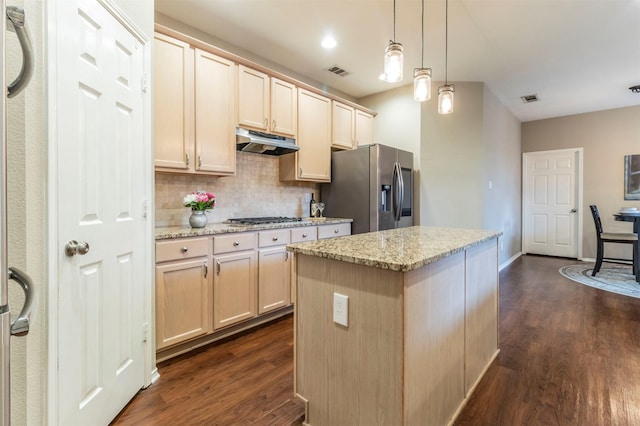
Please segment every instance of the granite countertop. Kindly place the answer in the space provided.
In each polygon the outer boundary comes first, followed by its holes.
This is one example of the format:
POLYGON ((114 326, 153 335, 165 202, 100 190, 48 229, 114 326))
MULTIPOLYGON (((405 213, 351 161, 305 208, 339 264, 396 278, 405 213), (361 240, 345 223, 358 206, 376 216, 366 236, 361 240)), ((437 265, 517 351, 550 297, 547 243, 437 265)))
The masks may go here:
POLYGON ((257 225, 233 225, 222 223, 215 223, 209 224, 204 228, 199 228, 195 229, 188 226, 181 226, 155 227, 155 239, 158 240, 202 236, 206 236, 230 233, 245 232, 264 230, 310 226, 345 223, 349 223, 353 221, 352 219, 340 218, 324 218, 324 220, 314 219, 304 219, 298 222, 291 222, 257 225))
POLYGON ((405 228, 347 236, 324 240, 286 245, 288 251, 301 254, 321 257, 397 271, 411 271, 486 241, 497 238, 503 234, 498 231, 414 226, 405 228))

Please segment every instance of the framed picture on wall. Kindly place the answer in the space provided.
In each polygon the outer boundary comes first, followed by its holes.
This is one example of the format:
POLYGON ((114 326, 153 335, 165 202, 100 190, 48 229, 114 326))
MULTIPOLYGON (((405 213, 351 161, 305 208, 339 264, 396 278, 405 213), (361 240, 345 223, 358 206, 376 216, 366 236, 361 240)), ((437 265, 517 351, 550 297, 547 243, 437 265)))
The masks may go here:
POLYGON ((624 181, 625 191, 624 200, 640 200, 640 154, 636 155, 625 155, 625 169, 624 181))

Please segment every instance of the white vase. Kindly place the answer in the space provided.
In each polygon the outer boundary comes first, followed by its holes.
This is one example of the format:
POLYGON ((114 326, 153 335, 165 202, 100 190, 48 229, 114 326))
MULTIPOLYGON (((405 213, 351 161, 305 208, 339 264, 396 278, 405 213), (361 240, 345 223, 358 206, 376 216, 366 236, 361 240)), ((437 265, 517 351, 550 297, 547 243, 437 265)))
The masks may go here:
POLYGON ((208 221, 208 219, 205 213, 207 212, 200 210, 192 210, 192 214, 189 218, 189 223, 192 228, 202 228, 206 226, 208 221))

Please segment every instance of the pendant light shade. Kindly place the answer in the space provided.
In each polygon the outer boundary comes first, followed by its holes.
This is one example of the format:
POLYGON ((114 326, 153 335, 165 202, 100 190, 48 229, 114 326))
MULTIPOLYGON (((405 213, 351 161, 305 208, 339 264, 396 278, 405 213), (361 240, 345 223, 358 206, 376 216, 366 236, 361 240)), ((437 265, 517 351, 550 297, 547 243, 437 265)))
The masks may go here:
POLYGON ((403 80, 403 48, 401 44, 390 41, 388 46, 386 49, 384 59, 384 69, 385 81, 390 83, 399 82, 403 80))
POLYGON ((445 5, 445 84, 439 87, 438 93, 438 114, 449 114, 453 112, 455 86, 452 84, 448 84, 447 69, 448 71, 448 0, 446 0, 445 5))
POLYGON ((414 68, 414 100, 420 102, 428 101, 431 97, 431 68, 414 68))
POLYGON ((422 0, 421 21, 422 26, 421 37, 421 68, 414 68, 414 100, 420 102, 428 101, 431 97, 431 68, 424 68, 424 0, 422 0))
POLYGON ((453 112, 454 102, 454 98, 455 86, 452 84, 445 84, 444 86, 440 86, 438 92, 438 114, 449 114, 453 112))
POLYGON ((393 83, 402 81, 403 77, 403 49, 402 44, 395 42, 396 10, 396 1, 394 0, 393 5, 393 40, 390 40, 385 52, 384 61, 384 71, 381 77, 385 82, 393 83))

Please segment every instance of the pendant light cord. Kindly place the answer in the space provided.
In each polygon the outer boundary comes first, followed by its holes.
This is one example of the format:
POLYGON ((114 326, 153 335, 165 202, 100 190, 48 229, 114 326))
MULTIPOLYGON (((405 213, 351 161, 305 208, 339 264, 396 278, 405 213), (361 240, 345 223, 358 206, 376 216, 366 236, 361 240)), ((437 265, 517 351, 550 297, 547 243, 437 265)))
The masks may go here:
POLYGON ((422 26, 421 45, 421 50, 422 48, 421 57, 421 68, 424 68, 424 0, 422 0, 422 9, 421 18, 422 26))
POLYGON ((396 38, 396 0, 394 0, 393 3, 393 41, 395 44, 396 38))
POLYGON ((444 0, 446 1, 445 6, 445 85, 449 84, 448 83, 448 73, 447 75, 448 67, 448 0, 444 0))

